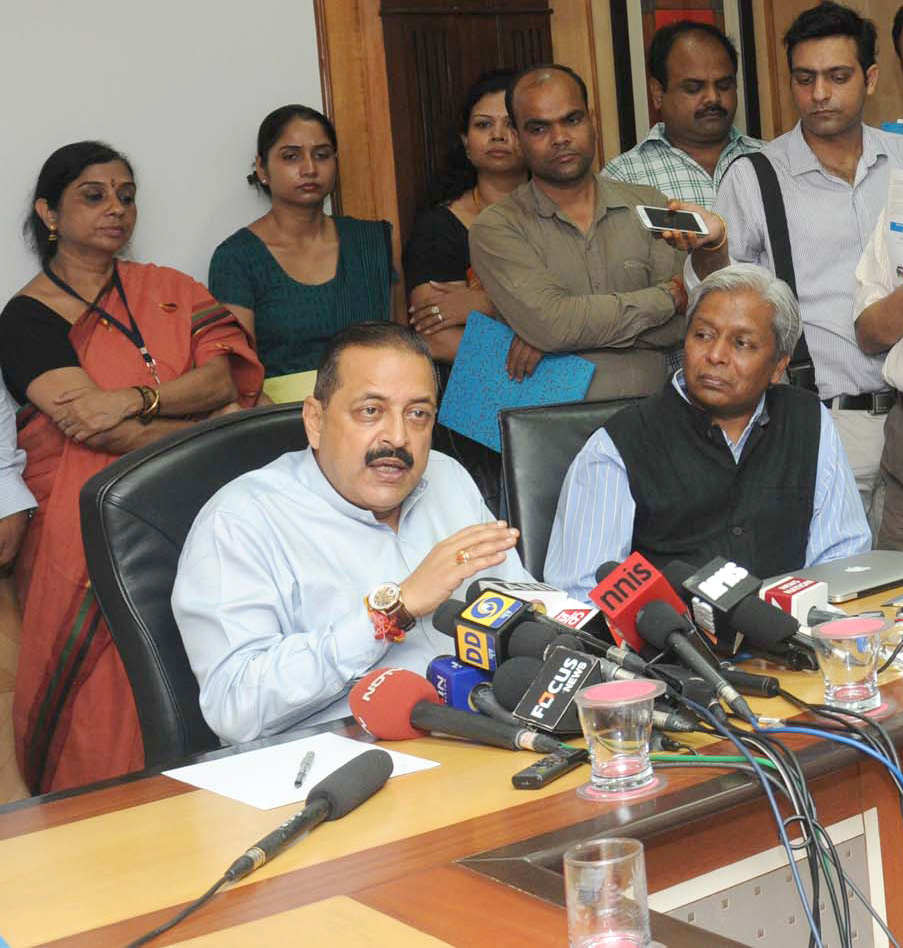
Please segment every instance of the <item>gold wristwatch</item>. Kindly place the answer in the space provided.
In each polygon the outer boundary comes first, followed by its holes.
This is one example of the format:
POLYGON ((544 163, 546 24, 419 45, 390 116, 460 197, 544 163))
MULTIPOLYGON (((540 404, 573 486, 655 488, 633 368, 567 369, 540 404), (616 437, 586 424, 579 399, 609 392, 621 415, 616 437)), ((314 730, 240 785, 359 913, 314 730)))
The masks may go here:
POLYGON ((377 639, 388 638, 393 641, 402 641, 405 632, 413 627, 416 621, 403 603, 400 586, 393 582, 385 582, 372 589, 366 598, 365 603, 376 630, 377 639))

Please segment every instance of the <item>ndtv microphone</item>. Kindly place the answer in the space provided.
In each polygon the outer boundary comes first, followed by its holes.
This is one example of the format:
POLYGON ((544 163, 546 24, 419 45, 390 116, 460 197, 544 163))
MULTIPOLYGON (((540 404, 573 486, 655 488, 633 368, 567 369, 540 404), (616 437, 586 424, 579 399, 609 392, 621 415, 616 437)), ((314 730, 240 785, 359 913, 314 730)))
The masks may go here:
POLYGON ((423 677, 406 669, 388 667, 374 670, 358 681, 349 692, 350 709, 357 721, 368 733, 381 740, 404 740, 420 737, 433 732, 470 741, 513 750, 524 749, 551 754, 559 748, 558 742, 546 735, 481 715, 474 715, 442 704, 434 687, 423 677))
POLYGON ((685 605, 662 574, 640 554, 635 552, 621 564, 607 563, 600 566, 596 573, 597 585, 590 593, 590 598, 607 618, 610 630, 619 644, 625 640, 635 651, 640 652, 645 644, 643 637, 636 630, 636 614, 651 601, 668 602, 679 614, 686 611, 685 605))

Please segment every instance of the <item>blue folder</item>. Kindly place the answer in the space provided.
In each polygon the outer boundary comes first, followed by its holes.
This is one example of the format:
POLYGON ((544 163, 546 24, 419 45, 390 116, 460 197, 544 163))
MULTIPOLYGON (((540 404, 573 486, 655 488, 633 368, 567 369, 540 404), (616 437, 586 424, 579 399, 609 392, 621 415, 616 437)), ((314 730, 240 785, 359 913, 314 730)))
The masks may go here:
POLYGON ((510 380, 505 368, 507 355, 514 333, 508 326, 477 312, 471 312, 469 316, 442 401, 439 417, 440 423, 500 452, 500 440, 497 417, 499 410, 507 408, 527 407, 583 400, 596 367, 585 359, 572 355, 544 354, 532 375, 520 382, 510 380))

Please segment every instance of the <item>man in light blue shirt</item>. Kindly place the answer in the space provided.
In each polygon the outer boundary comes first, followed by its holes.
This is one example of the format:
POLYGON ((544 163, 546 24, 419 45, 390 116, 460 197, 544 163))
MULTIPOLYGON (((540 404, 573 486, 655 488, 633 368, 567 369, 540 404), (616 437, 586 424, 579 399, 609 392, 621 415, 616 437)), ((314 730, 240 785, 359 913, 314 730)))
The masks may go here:
POLYGON ((561 493, 544 570, 544 580, 585 601, 595 584, 594 572, 602 562, 623 559, 635 548, 661 567, 674 558, 701 564, 720 554, 765 577, 870 549, 870 534, 853 476, 828 410, 810 393, 777 383, 801 332, 797 302, 788 286, 760 267, 741 263, 710 275, 691 295, 684 368, 664 390, 616 416, 590 438, 570 468, 561 493))
POLYGON ((408 328, 384 322, 355 324, 335 336, 322 357, 314 395, 305 401, 303 415, 310 447, 240 477, 219 491, 200 511, 183 548, 171 602, 192 668, 199 681, 201 710, 213 730, 227 742, 239 742, 278 732, 304 721, 311 724, 349 714, 345 695, 353 682, 381 662, 424 673, 430 659, 453 648, 450 639, 431 628, 431 613, 481 570, 512 581, 530 579, 513 549, 518 533, 492 517, 472 479, 456 461, 429 450, 437 399, 435 374, 426 344, 408 328))

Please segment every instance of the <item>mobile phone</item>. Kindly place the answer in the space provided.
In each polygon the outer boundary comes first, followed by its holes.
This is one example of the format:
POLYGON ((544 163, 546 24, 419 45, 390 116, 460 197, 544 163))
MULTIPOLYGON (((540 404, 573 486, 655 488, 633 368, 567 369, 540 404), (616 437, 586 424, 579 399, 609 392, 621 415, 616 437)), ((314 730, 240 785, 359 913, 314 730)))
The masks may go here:
POLYGON ((683 210, 673 211, 666 208, 638 205, 636 211, 643 225, 648 229, 655 232, 659 232, 671 230, 688 232, 706 237, 710 232, 698 213, 683 210))

